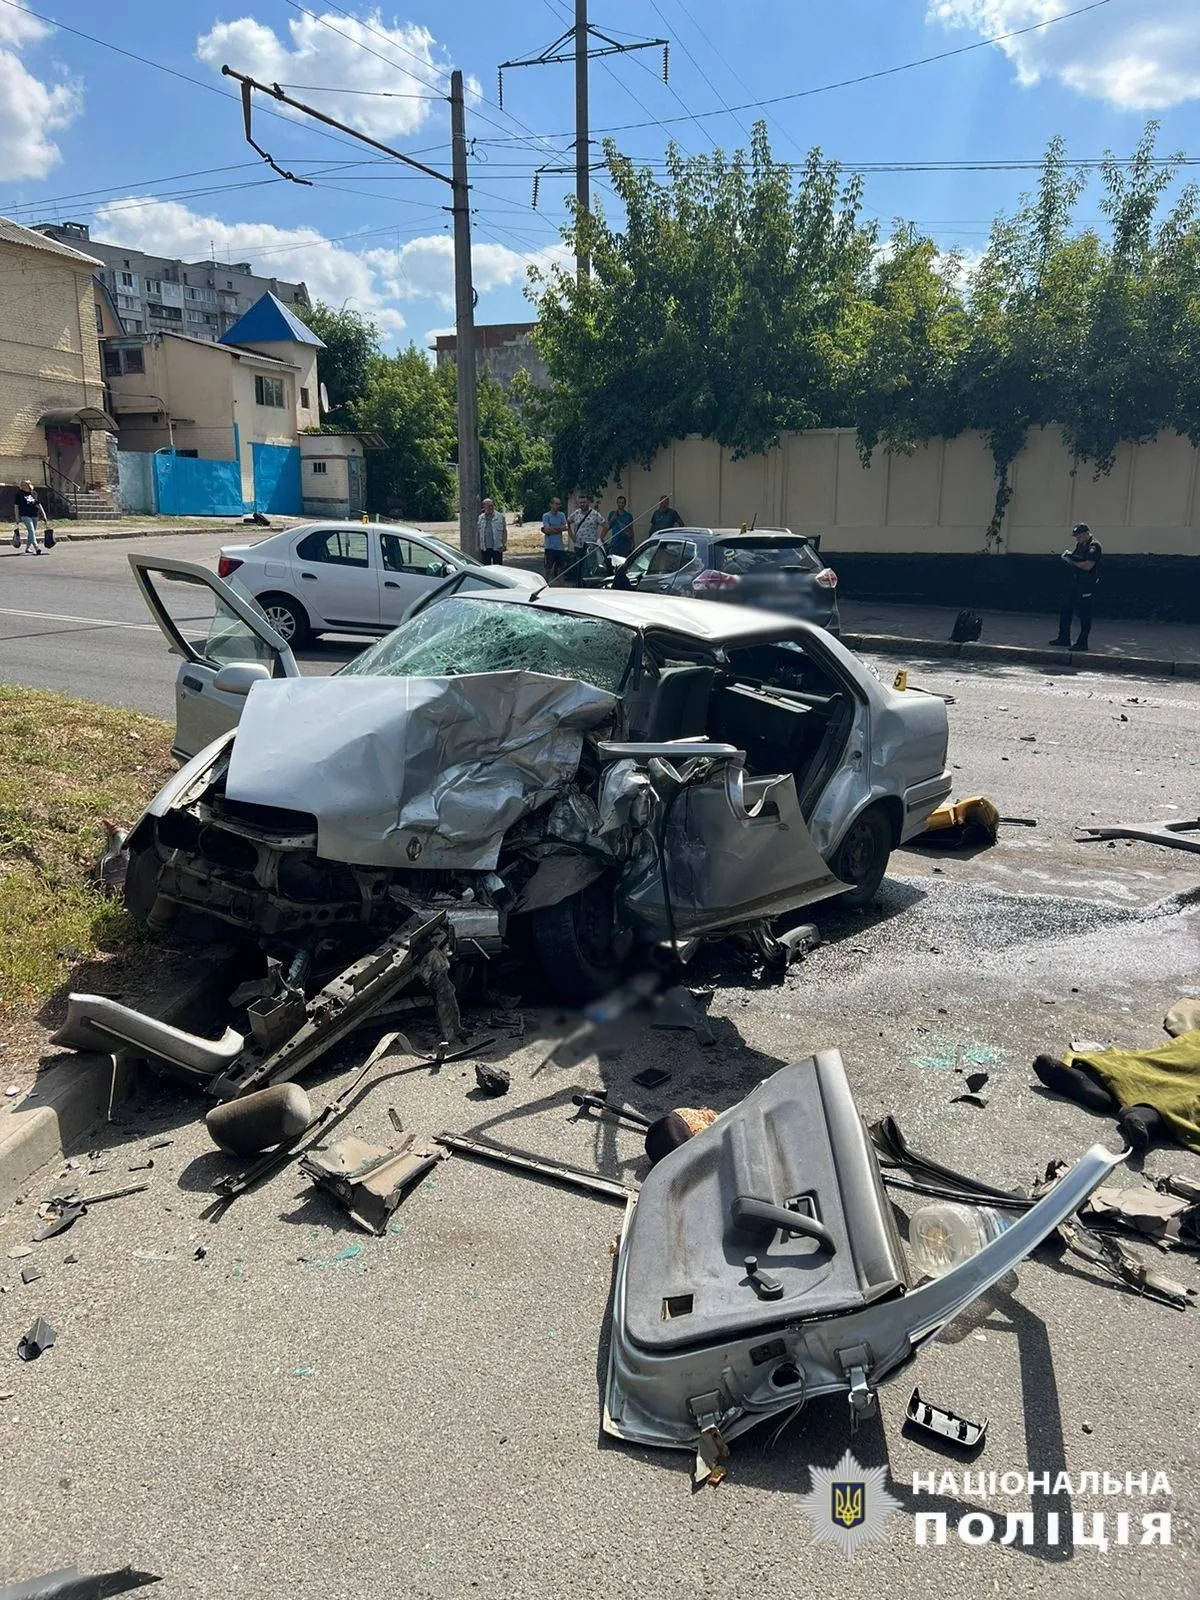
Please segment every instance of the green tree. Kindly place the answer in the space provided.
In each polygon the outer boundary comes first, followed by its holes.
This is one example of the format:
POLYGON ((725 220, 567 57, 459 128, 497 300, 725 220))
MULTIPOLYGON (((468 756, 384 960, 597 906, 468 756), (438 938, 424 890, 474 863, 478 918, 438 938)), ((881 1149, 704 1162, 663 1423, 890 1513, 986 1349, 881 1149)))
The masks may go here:
POLYGON ((367 452, 367 501, 372 512, 431 520, 447 520, 453 515, 455 499, 456 418, 452 386, 433 367, 413 343, 406 350, 393 356, 374 355, 368 366, 365 393, 347 406, 353 428, 378 432, 384 440, 384 449, 367 452))
POLYGON ((365 396, 372 362, 380 355, 378 328, 358 312, 343 306, 339 311, 318 300, 304 312, 304 321, 326 346, 318 358, 319 377, 326 389, 330 404, 322 424, 328 431, 352 427, 350 405, 365 396))

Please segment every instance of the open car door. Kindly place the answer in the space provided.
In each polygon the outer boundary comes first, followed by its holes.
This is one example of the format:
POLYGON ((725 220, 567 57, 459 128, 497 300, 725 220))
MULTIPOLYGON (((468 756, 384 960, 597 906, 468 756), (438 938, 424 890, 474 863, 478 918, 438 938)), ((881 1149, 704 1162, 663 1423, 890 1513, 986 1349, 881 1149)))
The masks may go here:
POLYGON ((494 565, 463 568, 451 575, 442 583, 420 595, 409 605, 403 616, 403 621, 408 621, 438 601, 460 594, 490 589, 505 589, 525 592, 523 597, 527 599, 546 586, 544 576, 522 568, 494 565))
POLYGON ((274 631, 253 599, 199 564, 150 555, 130 554, 128 560, 151 615, 160 627, 172 652, 183 659, 176 678, 176 725, 173 753, 180 759, 188 759, 238 723, 248 693, 255 682, 274 677, 299 677, 299 670, 288 644, 274 631))

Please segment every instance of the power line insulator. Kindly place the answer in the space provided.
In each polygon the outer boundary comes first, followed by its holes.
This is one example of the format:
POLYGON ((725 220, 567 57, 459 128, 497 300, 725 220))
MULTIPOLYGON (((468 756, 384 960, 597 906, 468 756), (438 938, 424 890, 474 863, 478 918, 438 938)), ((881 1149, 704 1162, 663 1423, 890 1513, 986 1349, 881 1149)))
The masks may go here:
POLYGON ((498 106, 503 111, 503 68, 497 68, 498 90, 498 106))
POLYGON ((663 49, 662 75, 664 83, 669 82, 669 44, 664 44, 663 49))
POLYGON ((540 176, 540 172, 535 172, 533 179, 532 196, 532 200, 531 204, 533 209, 537 209, 538 203, 540 176))

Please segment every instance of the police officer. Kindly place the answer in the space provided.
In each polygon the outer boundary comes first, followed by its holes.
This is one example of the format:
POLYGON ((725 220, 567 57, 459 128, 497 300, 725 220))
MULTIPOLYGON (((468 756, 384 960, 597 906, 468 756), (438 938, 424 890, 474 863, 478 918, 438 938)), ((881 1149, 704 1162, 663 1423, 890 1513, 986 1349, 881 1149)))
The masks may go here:
POLYGON ((1050 642, 1055 645, 1084 652, 1088 651, 1093 599, 1099 575, 1103 547, 1092 538, 1089 526, 1081 523, 1073 528, 1074 545, 1063 552, 1062 559, 1071 569, 1070 587, 1065 595, 1060 615, 1058 635, 1050 642), (1079 634, 1073 646, 1069 640, 1072 617, 1076 612, 1079 620, 1079 634))

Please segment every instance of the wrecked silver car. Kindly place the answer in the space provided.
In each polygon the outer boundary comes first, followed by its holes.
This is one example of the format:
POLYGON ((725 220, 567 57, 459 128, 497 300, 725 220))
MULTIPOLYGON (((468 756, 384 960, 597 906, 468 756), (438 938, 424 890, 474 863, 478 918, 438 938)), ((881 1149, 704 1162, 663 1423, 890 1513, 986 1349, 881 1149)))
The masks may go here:
POLYGON ((249 602, 200 566, 135 556, 138 580, 175 649, 187 657, 179 675, 177 749, 195 755, 166 785, 130 834, 126 899, 136 914, 160 929, 183 907, 286 947, 370 927, 379 937, 416 916, 445 915, 459 956, 495 952, 523 934, 561 997, 578 1001, 611 986, 636 948, 763 927, 787 912, 833 896, 861 905, 878 891, 892 848, 922 830, 929 812, 949 793, 946 708, 939 698, 885 688, 850 652, 818 628, 770 613, 670 597, 505 588, 435 597, 331 678, 301 677, 290 652, 249 602), (175 583, 187 586, 194 624, 168 626, 175 583), (238 727, 199 748, 217 716, 234 717, 238 727))

